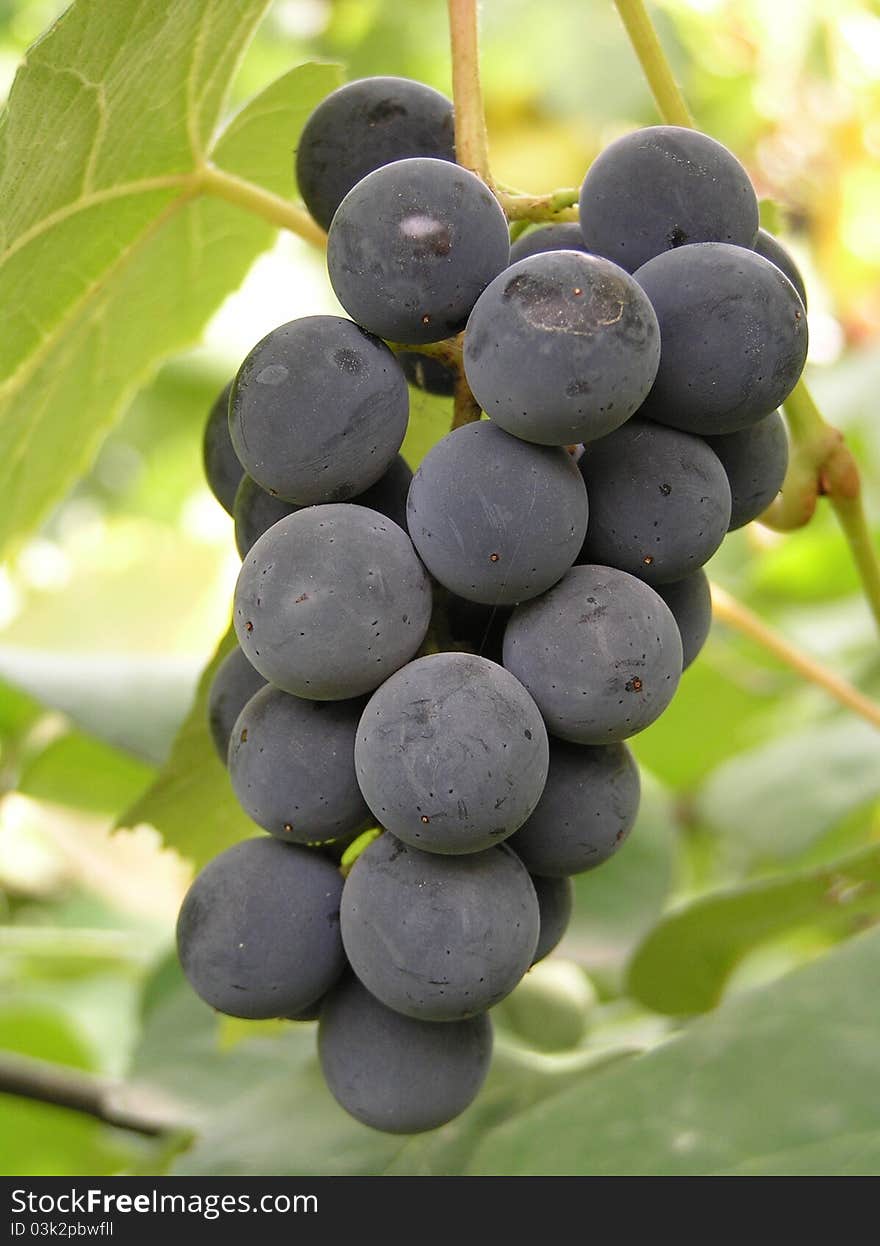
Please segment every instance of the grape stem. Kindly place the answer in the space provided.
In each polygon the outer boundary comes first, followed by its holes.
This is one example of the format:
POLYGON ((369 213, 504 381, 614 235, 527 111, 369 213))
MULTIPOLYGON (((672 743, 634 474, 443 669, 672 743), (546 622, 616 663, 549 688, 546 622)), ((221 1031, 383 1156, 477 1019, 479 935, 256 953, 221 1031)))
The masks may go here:
POLYGON ((278 196, 247 180, 238 177, 212 165, 207 164, 193 176, 196 190, 216 196, 259 216, 275 227, 285 229, 320 247, 326 247, 327 237, 303 206, 278 196))
POLYGON ((463 369, 463 334, 434 343, 419 345, 409 345, 392 342, 386 343, 394 353, 414 353, 441 360, 454 372, 453 418, 450 426, 451 431, 480 419, 482 412, 474 397, 465 377, 463 369))
POLYGON ((391 342, 387 343, 394 353, 414 353, 441 360, 455 373, 454 388, 452 430, 480 420, 482 412, 467 382, 463 369, 463 334, 439 342, 421 345, 410 345, 391 342))
MULTIPOLYGON (((862 583, 863 593, 880 629, 880 560, 864 512, 858 463, 844 442, 843 434, 824 419, 802 378, 783 406, 788 422, 792 447, 790 463, 781 496, 761 518, 766 525, 786 532, 810 522, 820 496, 827 496, 841 526, 862 583)), ((695 122, 671 69, 643 0, 614 0, 662 119, 669 124, 694 128, 695 122)))
MULTIPOLYGON (((480 76, 477 0, 448 0, 448 11, 455 120, 456 161, 478 176, 498 196, 489 168, 488 139, 480 76)), ((464 374, 460 352, 455 367, 452 430, 480 419, 481 413, 464 374)))
POLYGON ((676 81, 653 24, 643 0, 615 0, 615 4, 654 98, 659 113, 667 124, 691 128, 695 128, 695 122, 682 92, 676 81))
MULTIPOLYGON (((576 220, 577 189, 565 188, 542 195, 532 195, 494 184, 490 170, 487 131, 480 75, 477 0, 448 0, 457 162, 480 178, 498 198, 509 221, 518 222, 576 220)), ((463 372, 460 351, 453 365, 456 369, 452 430, 480 420, 482 412, 469 387, 463 372)))
POLYGON ((874 726, 880 729, 880 705, 866 697, 851 684, 790 643, 786 638, 766 624, 743 604, 713 582, 711 586, 713 618, 728 625, 757 643, 802 677, 822 688, 842 705, 859 715, 874 726))
POLYGON ((347 847, 341 858, 339 866, 340 873, 347 878, 356 861, 369 846, 384 833, 381 827, 372 827, 361 834, 347 847))
POLYGON ((452 369, 460 370, 462 359, 462 334, 436 342, 415 345, 388 341, 386 345, 396 354, 405 353, 413 353, 440 360, 452 369))
POLYGON ((455 124, 456 156, 458 163, 475 174, 494 191, 510 221, 542 222, 549 221, 577 221, 578 188, 563 188, 539 195, 534 195, 495 183, 490 170, 488 139, 480 75, 477 0, 448 0, 455 124))
POLYGON ((489 168, 488 143, 479 67, 477 0, 448 0, 455 124, 456 159, 459 164, 468 169, 494 190, 489 168))
POLYGON ((521 222, 548 222, 579 221, 579 215, 577 207, 579 196, 579 188, 565 187, 545 194, 535 195, 506 187, 496 186, 496 193, 510 221, 521 222))

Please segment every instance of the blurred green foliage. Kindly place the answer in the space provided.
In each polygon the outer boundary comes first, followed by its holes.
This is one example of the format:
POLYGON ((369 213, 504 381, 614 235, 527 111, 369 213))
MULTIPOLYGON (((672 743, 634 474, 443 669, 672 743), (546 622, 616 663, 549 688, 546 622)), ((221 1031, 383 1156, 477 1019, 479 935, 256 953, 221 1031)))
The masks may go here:
MULTIPOLYGON (((179 1153, 58 1109, 0 1096, 0 1170, 11 1173, 200 1172, 869 1172, 880 1160, 875 1077, 877 933, 849 937, 876 920, 873 873, 852 874, 852 861, 873 861, 880 835, 880 737, 742 637, 718 626, 667 714, 634 743, 646 773, 644 813, 626 848, 606 869, 578 879, 574 922, 561 952, 600 992, 587 1035, 566 1055, 538 1054, 504 1026, 490 1083, 471 1111, 436 1135, 400 1144, 352 1124, 333 1103, 316 1074, 312 1026, 225 1028, 187 992, 168 953, 176 909, 191 867, 246 831, 203 727, 203 694, 187 719, 199 674, 225 635, 235 571, 231 524, 201 481, 200 430, 211 401, 248 347, 275 324, 303 313, 336 309, 319 259, 297 240, 284 237, 212 319, 201 347, 169 361, 136 397, 75 487, 0 577, 0 1048, 106 1074, 132 1077, 177 1102, 196 1139, 179 1153), (689 1024, 679 1017, 715 1006, 719 1011, 689 1024)), ((812 384, 828 420, 844 429, 861 463, 869 513, 880 519, 880 427, 874 413, 880 366, 880 16, 871 0, 668 0, 657 7, 659 30, 700 124, 741 156, 805 271, 811 304, 812 384)), ((500 180, 535 191, 578 182, 594 154, 619 132, 657 119, 610 0, 484 0, 484 79, 494 167, 500 180)), ((753 526, 728 540, 710 568, 714 579, 868 695, 880 696, 877 638, 834 518, 822 507, 809 529, 784 537, 753 526)), ((277 0, 246 54, 233 88, 236 107, 300 61, 341 61, 350 75, 408 74, 450 90, 444 3, 399 6, 374 0, 277 0)), ((6 88, 26 47, 63 9, 55 0, 0 0, 0 88, 6 88)), ((449 424, 446 403, 415 393, 406 456, 415 464, 449 424)), ((70 411, 88 412, 90 394, 69 393, 70 411)))

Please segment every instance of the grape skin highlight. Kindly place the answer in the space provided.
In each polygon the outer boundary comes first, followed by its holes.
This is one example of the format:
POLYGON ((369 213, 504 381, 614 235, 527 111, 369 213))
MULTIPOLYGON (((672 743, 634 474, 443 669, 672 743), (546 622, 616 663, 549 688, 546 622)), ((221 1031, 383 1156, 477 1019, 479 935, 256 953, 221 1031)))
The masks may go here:
POLYGON ((345 883, 341 908, 342 938, 352 968, 367 990, 393 1010, 425 1021, 459 1021, 488 1009, 513 990, 532 962, 539 936, 539 911, 534 889, 525 867, 504 845, 467 856, 445 856, 417 851, 387 832, 368 846, 355 863, 345 883))
POLYGON ((660 357, 660 339, 655 311, 631 275, 606 259, 571 251, 552 251, 531 256, 509 267, 486 288, 473 309, 465 332, 464 367, 469 385, 483 410, 508 433, 541 445, 564 446, 603 437, 630 417, 643 402, 653 382, 660 357))
POLYGON ((429 159, 410 159, 388 165, 368 175, 349 192, 334 217, 328 239, 328 272, 336 296, 353 319, 378 336, 409 345, 443 340, 462 329, 479 294, 509 262, 509 236, 506 218, 496 198, 474 174, 456 165, 429 159))
POLYGON ((412 847, 443 854, 474 853, 494 846, 521 826, 538 802, 547 776, 548 745, 546 730, 536 705, 521 684, 504 668, 484 658, 466 653, 438 653, 418 659, 395 673, 371 696, 358 726, 354 755, 359 787, 379 823, 412 847))
POLYGON ((424 638, 431 615, 431 586, 406 533, 380 513, 352 504, 307 507, 277 522, 255 543, 243 563, 236 587, 233 619, 239 642, 250 663, 270 682, 291 694, 315 700, 342 700, 368 693, 413 657, 424 638))
POLYGON ((449 99, 425 84, 400 77, 372 77, 348 83, 328 95, 311 114, 301 134, 296 154, 296 180, 301 196, 314 219, 327 231, 336 210, 347 193, 367 174, 393 161, 420 156, 455 161, 453 106, 449 99))
POLYGON ((429 393, 445 397, 452 397, 455 389, 456 373, 455 369, 439 359, 421 354, 415 351, 402 351, 397 354, 397 358, 410 385, 429 393))
POLYGON ((537 596, 562 577, 577 557, 587 528, 588 509, 587 494, 572 457, 559 447, 528 445, 487 420, 466 425, 444 436, 425 457, 411 484, 407 506, 409 531, 422 561, 442 585, 463 598, 490 605, 509 605, 537 596))

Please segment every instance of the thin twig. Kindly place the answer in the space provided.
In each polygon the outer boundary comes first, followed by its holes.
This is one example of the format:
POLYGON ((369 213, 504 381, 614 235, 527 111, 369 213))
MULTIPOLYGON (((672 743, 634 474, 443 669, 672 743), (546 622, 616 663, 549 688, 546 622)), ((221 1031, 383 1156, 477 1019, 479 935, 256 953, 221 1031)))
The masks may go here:
POLYGON ((851 684, 797 648, 783 636, 763 622, 758 616, 720 587, 711 584, 713 617, 750 638, 804 678, 822 688, 842 705, 859 715, 874 726, 880 728, 880 705, 866 697, 851 684))
POLYGON ((566 187, 542 194, 534 194, 505 187, 496 187, 496 192, 510 221, 541 222, 550 222, 579 221, 578 207, 579 187, 566 187))
POLYGON ((869 604, 878 627, 880 627, 880 564, 875 543, 869 528, 860 487, 860 479, 857 469, 854 474, 858 492, 850 496, 836 489, 828 492, 829 499, 848 543, 860 577, 864 594, 869 604))
POLYGON ((6 1053, 0 1055, 0 1092, 74 1110, 93 1117, 107 1124, 149 1136, 157 1136, 186 1129, 190 1123, 169 1103, 160 1101, 155 1092, 135 1085, 120 1083, 78 1070, 23 1056, 6 1053))

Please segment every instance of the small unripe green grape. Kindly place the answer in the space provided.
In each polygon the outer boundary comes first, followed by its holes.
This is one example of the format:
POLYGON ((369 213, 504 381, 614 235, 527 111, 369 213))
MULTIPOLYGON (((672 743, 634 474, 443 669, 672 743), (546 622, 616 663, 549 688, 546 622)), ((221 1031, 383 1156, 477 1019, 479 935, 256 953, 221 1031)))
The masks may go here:
POLYGON ((534 965, 512 994, 492 1011, 498 1023, 537 1050, 551 1052, 570 1050, 581 1043, 590 1029, 593 1012, 598 1001, 597 992, 590 979, 576 963, 556 957, 534 965))

